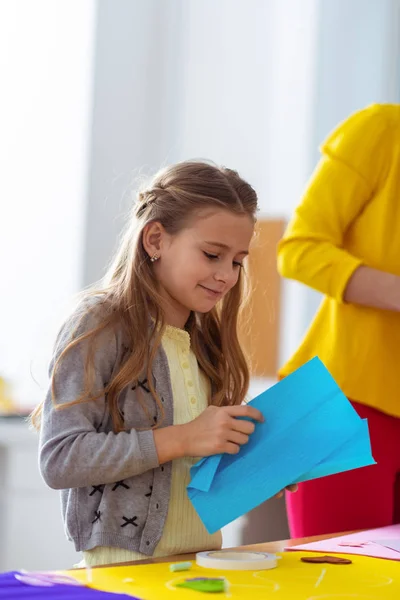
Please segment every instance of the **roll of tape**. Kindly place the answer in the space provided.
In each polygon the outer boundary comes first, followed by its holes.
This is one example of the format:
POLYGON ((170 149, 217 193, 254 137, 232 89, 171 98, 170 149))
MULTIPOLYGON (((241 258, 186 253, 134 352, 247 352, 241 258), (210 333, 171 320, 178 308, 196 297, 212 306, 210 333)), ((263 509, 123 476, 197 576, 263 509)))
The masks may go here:
POLYGON ((251 571, 271 569, 277 567, 277 555, 259 552, 253 552, 221 550, 222 551, 210 551, 197 553, 196 558, 197 565, 206 568, 224 570, 253 570, 251 571))

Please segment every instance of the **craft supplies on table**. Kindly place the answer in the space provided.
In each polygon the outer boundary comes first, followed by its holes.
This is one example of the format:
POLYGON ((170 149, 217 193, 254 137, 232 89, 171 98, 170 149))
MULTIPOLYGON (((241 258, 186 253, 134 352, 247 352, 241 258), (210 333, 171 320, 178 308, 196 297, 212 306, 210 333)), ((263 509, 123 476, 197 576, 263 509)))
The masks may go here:
POLYGON ((343 553, 355 555, 360 555, 391 560, 396 561, 400 561, 400 524, 376 529, 359 532, 331 538, 310 543, 300 544, 286 549, 292 551, 301 550, 328 553, 343 553))
POLYGON ((177 572, 190 570, 192 566, 192 562, 187 561, 187 562, 174 563, 170 565, 170 571, 173 572, 177 572))
MULTIPOLYGON (((345 593, 350 598, 379 598, 379 600, 391 600, 400 598, 400 562, 375 559, 362 556, 351 557, 352 564, 348 565, 321 563, 310 564, 302 562, 300 558, 319 554, 299 551, 281 553, 277 568, 260 571, 229 571, 203 568, 194 563, 190 572, 170 573, 170 563, 158 563, 142 565, 92 569, 92 585, 108 591, 129 594, 142 600, 193 600, 205 598, 205 594, 177 585, 189 579, 226 579, 228 591, 219 592, 217 598, 235 600, 266 600, 270 598, 276 600, 317 600, 325 598, 343 598, 345 593)), ((68 571, 69 574, 84 582, 87 574, 83 571, 68 571)))
POLYGON ((221 551, 200 552, 196 554, 196 562, 198 566, 210 569, 245 571, 251 571, 266 570, 276 568, 278 560, 276 554, 271 554, 259 552, 221 550, 221 551))
POLYGON ((170 563, 157 563, 142 565, 91 569, 91 579, 84 569, 60 573, 97 589, 58 584, 53 587, 41 587, 24 584, 16 579, 13 573, 0 574, 0 598, 20 600, 129 600, 135 598, 142 600, 192 600, 204 597, 205 592, 188 587, 178 587, 189 580, 208 581, 208 586, 225 587, 217 594, 220 599, 241 600, 266 600, 271 597, 275 600, 318 600, 328 598, 375 598, 381 600, 392 600, 400 598, 400 562, 355 555, 351 557, 352 564, 304 563, 301 559, 305 557, 319 557, 317 552, 282 552, 277 568, 259 571, 229 571, 203 568, 194 563, 190 572, 170 572, 170 563), (223 580, 222 584, 211 584, 210 580, 223 580), (11 597, 10 590, 18 593, 11 597))

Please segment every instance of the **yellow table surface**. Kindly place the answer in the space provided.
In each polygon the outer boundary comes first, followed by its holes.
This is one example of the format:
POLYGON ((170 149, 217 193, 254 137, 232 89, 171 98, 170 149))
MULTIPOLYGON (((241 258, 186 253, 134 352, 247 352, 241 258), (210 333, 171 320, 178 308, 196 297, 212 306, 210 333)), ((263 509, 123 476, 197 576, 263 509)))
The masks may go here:
MULTIPOLYGON (((144 600, 157 600, 173 598, 177 600, 187 600, 210 596, 204 593, 183 588, 176 588, 175 584, 188 578, 201 577, 225 577, 230 584, 227 593, 211 594, 212 597, 231 598, 291 600, 383 600, 387 599, 400 600, 400 562, 360 556, 341 555, 354 561, 349 565, 313 564, 300 562, 302 556, 316 556, 316 553, 294 551, 279 553, 278 568, 265 571, 220 571, 197 567, 194 560, 190 571, 172 573, 169 568, 171 563, 160 563, 98 568, 90 570, 91 586, 106 591, 129 594, 144 600)), ((86 584, 89 572, 83 570, 65 572, 86 584)))

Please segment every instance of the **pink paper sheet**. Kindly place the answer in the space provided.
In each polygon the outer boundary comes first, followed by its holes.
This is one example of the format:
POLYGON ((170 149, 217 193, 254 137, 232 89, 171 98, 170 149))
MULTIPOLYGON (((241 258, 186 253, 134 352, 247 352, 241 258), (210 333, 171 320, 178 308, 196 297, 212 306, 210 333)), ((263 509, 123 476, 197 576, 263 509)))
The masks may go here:
POLYGON ((381 545, 375 541, 382 540, 400 540, 400 525, 394 525, 377 529, 365 531, 320 541, 284 548, 289 551, 293 550, 314 551, 318 552, 362 555, 400 561, 400 552, 391 549, 381 545), (352 546, 349 544, 360 544, 360 546, 352 546))

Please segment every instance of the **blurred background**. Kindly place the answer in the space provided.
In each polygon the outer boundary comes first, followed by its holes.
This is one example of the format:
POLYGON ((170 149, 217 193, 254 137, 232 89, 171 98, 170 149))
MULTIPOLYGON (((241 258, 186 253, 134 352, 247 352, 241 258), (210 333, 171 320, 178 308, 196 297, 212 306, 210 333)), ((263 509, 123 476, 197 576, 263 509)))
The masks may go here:
MULTIPOLYGON (((37 470, 37 435, 29 431, 22 417, 42 398, 48 385, 47 368, 55 336, 78 290, 100 278, 111 256, 139 179, 170 163, 191 158, 207 158, 238 170, 258 191, 262 221, 285 225, 317 160, 319 143, 338 122, 371 102, 400 102, 400 0, 0 0, 0 190, 1 212, 0 258, 1 288, 0 333, 0 507, 0 569, 68 567, 80 559, 63 535, 57 492, 46 489, 37 470)), ((318 305, 319 295, 295 283, 280 282, 275 272, 275 244, 271 243, 266 260, 272 279, 256 274, 273 332, 264 331, 265 343, 273 353, 267 367, 254 368, 250 393, 255 395, 274 382, 275 369, 297 346, 318 305)), ((288 534, 283 501, 271 500, 224 530, 224 546, 286 538, 288 534)))

